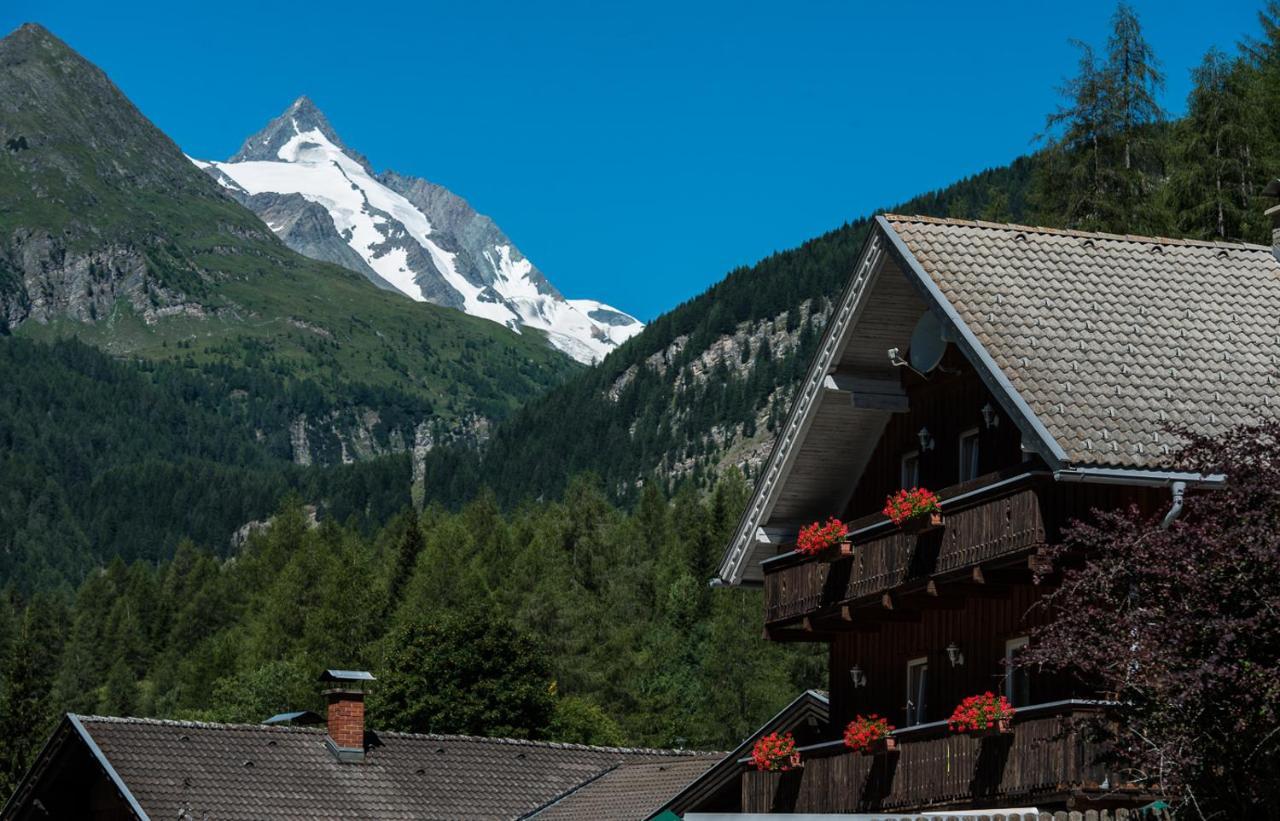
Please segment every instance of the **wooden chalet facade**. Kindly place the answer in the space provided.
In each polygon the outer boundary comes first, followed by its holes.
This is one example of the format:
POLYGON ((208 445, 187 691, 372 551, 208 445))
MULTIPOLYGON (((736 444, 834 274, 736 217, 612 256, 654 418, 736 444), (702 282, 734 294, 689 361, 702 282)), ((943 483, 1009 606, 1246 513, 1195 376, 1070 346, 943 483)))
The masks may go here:
POLYGON ((1008 664, 1046 614, 1036 603, 1058 582, 1041 553, 1090 510, 1133 505, 1172 521, 1186 492, 1211 492, 1224 478, 1173 471, 1166 457, 1178 446, 1171 425, 1210 431, 1249 421, 1273 401, 1273 369, 1280 359, 1274 319, 1280 315, 1280 264, 1270 247, 1103 235, 920 217, 879 217, 713 584, 763 587, 765 639, 821 643, 828 648, 830 719, 825 740, 801 745, 803 768, 783 773, 753 771, 743 758, 737 812, 853 813, 1036 807, 1042 811, 1138 806, 1150 801, 1150 789, 1108 769, 1101 749, 1070 720, 1114 709, 1088 682, 1024 672, 1008 664), (1018 709, 1009 734, 982 738, 948 732, 947 719, 965 697, 987 691, 1006 695, 1018 709), (880 512, 888 495, 914 485, 938 492, 942 527, 918 533, 896 526, 880 512), (793 549, 799 527, 835 515, 852 533, 852 555, 832 560, 805 556, 793 549), (885 715, 895 727, 896 753, 868 755, 847 750, 840 733, 855 714, 885 715))

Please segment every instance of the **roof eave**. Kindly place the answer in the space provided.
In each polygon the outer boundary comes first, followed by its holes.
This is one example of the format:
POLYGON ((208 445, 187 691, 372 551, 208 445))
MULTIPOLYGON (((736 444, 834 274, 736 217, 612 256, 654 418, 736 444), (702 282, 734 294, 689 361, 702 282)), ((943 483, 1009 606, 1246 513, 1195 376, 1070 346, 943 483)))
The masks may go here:
POLYGON ((129 805, 131 810, 140 821, 149 821, 149 816, 132 794, 127 785, 83 724, 77 714, 67 713, 67 720, 79 735, 82 741, 107 775, 121 795, 129 805))
POLYGON ((883 226, 879 230, 873 228, 865 242, 852 276, 842 292, 825 329, 816 354, 771 451, 763 472, 754 489, 715 576, 708 582, 712 587, 742 585, 744 567, 752 552, 750 547, 758 527, 777 501, 777 496, 789 470, 795 444, 802 436, 821 392, 822 380, 834 360, 839 341, 868 290, 865 286, 874 278, 884 257, 883 226))

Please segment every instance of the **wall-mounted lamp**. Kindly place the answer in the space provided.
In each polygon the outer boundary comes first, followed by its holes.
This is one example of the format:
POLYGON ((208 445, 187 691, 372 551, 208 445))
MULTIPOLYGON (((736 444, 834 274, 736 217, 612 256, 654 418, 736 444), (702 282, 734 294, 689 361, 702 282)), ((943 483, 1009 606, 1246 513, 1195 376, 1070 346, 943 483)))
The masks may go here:
POLYGON ((866 686, 867 680, 865 675, 859 665, 853 665, 849 671, 853 687, 856 688, 861 688, 866 686))
POLYGON ((928 431, 927 427, 922 427, 918 433, 919 444, 921 452, 930 451, 934 449, 935 445, 935 441, 932 434, 928 431))
POLYGON ((946 648, 947 657, 952 667, 959 667, 964 665, 965 659, 960 647, 953 640, 946 648))
POLYGON ((999 426, 1000 418, 995 408, 988 402, 981 410, 982 415, 986 428, 991 429, 999 426))

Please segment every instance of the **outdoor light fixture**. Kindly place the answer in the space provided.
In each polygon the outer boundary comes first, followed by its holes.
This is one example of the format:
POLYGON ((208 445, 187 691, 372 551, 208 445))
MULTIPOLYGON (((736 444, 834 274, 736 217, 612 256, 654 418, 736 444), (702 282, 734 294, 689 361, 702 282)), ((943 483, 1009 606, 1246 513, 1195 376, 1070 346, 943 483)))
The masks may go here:
POLYGON ((920 449, 922 452, 934 450, 935 445, 935 441, 932 435, 926 427, 922 427, 918 433, 920 449))
POLYGON ((947 657, 952 667, 964 666, 965 659, 960 647, 953 640, 946 648, 947 657))
POLYGON ((998 427, 1000 419, 994 407, 990 403, 986 403, 981 410, 985 425, 989 429, 998 427))
POLYGON ((865 687, 867 682, 866 677, 860 666, 854 664, 849 671, 853 687, 858 688, 865 687))

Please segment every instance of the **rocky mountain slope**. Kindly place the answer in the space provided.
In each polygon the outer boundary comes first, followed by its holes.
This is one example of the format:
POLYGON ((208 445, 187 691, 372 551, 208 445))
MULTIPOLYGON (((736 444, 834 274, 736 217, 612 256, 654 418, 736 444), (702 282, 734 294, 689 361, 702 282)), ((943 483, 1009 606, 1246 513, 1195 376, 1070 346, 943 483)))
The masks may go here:
MULTIPOLYGON (((704 293, 656 319, 604 361, 532 401, 495 427, 482 454, 447 448, 430 453, 423 466, 428 495, 458 505, 485 485, 510 505, 528 497, 532 489, 549 498, 557 496, 574 473, 597 474, 616 499, 633 499, 645 482, 656 481, 669 487, 685 480, 704 486, 727 469, 736 468, 751 479, 762 465, 829 316, 831 306, 854 264, 871 223, 864 217, 796 247, 734 271, 704 293)), ((1020 158, 1011 165, 985 172, 895 206, 892 211, 1014 220, 1023 214, 1032 168, 1032 158, 1020 158)))
POLYGON ((226 162, 193 161, 263 219, 292 249, 316 259, 332 262, 362 274, 381 287, 497 322, 518 333, 522 327, 542 329, 555 347, 582 362, 594 362, 644 327, 634 317, 592 300, 567 300, 489 218, 476 212, 466 201, 435 183, 389 171, 378 174, 364 157, 346 146, 321 111, 303 96, 258 133, 248 138, 236 155, 226 162))
MULTIPOLYGON (((296 461, 338 462, 361 454, 405 450, 443 438, 475 438, 487 424, 563 378, 577 366, 549 346, 539 330, 517 335, 484 320, 372 287, 365 277, 340 266, 353 262, 336 247, 337 266, 295 253, 205 174, 131 104, 108 77, 43 28, 29 23, 0 41, 0 331, 46 341, 70 334, 119 356, 184 363, 191 368, 241 368, 273 375, 273 386, 307 386, 279 400, 292 403, 296 461)), ((313 210, 295 215, 298 229, 330 218, 313 210)))

